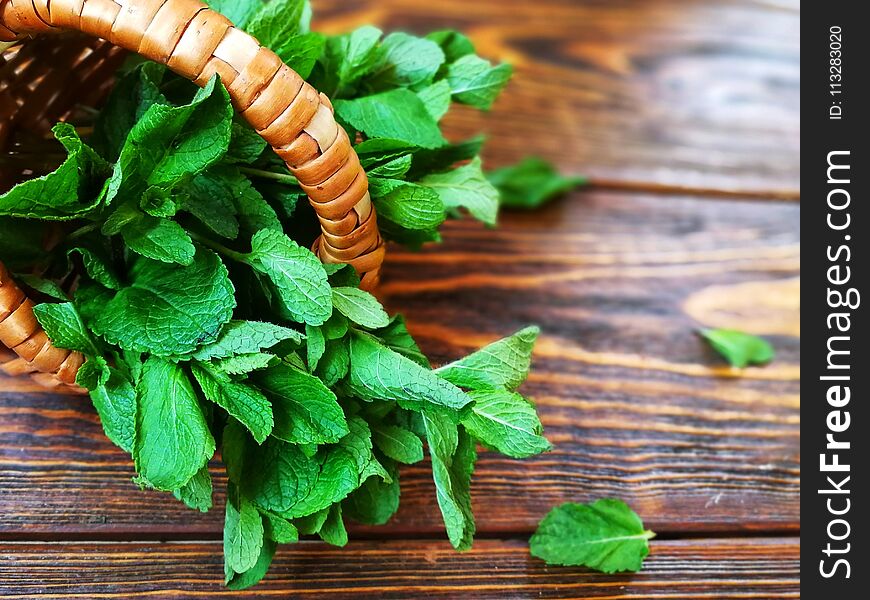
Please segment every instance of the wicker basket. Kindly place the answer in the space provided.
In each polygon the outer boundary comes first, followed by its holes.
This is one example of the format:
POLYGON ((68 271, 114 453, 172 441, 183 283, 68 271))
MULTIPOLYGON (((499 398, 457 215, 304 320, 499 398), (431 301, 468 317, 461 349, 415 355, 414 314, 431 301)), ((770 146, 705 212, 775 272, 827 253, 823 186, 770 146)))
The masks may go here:
MULTIPOLYGON (((201 86, 218 73, 236 108, 284 161, 307 194, 320 220, 322 232, 313 249, 324 262, 353 264, 362 277, 362 287, 369 290, 377 284, 385 250, 368 190, 368 180, 346 132, 336 123, 329 99, 315 90, 268 49, 199 0, 0 0, 0 45, 19 41, 0 55, 0 150, 20 131, 45 132, 56 122, 68 117, 74 106, 96 104, 104 97, 127 50, 162 64, 201 86)), ((0 368, 13 375, 31 374, 43 385, 75 389, 75 376, 84 359, 80 354, 54 348, 34 317, 33 305, 0 262, 0 368)), ((0 190, 22 174, 6 171, 0 174, 0 190)))

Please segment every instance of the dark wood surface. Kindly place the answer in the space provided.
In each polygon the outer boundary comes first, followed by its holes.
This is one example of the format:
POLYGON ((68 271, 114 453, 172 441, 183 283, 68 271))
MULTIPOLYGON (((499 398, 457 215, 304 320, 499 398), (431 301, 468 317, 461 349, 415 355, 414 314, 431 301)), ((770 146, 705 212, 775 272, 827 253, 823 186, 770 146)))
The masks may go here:
MULTIPOLYGON (((392 250, 380 294, 391 309, 407 314, 412 330, 436 361, 447 361, 532 322, 543 330, 526 392, 537 400, 554 452, 525 462, 483 454, 472 488, 482 538, 470 554, 456 555, 444 541, 427 464, 403 472, 402 510, 387 528, 352 530, 356 541, 342 551, 311 543, 279 550, 273 572, 259 591, 265 596, 394 597, 705 597, 798 598, 800 452, 799 447, 799 194, 799 3, 726 0, 540 0, 536 2, 382 0, 366 2, 314 1, 320 29, 341 30, 365 22, 420 31, 451 26, 467 30, 483 53, 518 65, 516 80, 489 116, 463 111, 449 119, 452 137, 486 129, 490 134, 487 165, 500 166, 532 153, 552 159, 568 172, 588 174, 596 184, 535 213, 506 213, 495 231, 468 222, 449 225, 444 244, 417 254, 392 250), (602 576, 578 569, 547 568, 527 554, 525 539, 550 507, 566 500, 585 501, 601 497, 625 498, 658 533, 642 575, 602 576), (738 372, 728 368, 694 334, 698 326, 735 327, 768 337, 779 353, 773 365, 738 372)), ((0 378, 0 597, 129 597, 139 593, 159 597, 219 596, 221 512, 193 513, 166 496, 136 490, 130 460, 106 441, 88 399, 44 392, 28 381, 0 378)))

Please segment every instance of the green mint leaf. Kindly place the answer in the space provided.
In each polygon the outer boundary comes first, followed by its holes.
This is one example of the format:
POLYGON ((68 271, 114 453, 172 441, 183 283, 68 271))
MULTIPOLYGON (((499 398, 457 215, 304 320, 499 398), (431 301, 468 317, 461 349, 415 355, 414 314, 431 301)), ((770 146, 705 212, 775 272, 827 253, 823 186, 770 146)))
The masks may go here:
POLYGON ((250 587, 260 582, 266 574, 270 566, 277 548, 276 543, 271 540, 265 540, 262 545, 262 548, 255 564, 252 568, 243 573, 227 573, 227 578, 226 585, 229 590, 242 590, 250 587))
POLYGON ((398 462, 405 464, 412 464, 422 461, 424 457, 422 441, 414 433, 396 426, 384 424, 373 427, 372 438, 375 445, 386 456, 398 462))
POLYGON ((190 213, 210 230, 219 236, 229 239, 238 238, 240 228, 236 198, 241 196, 246 192, 242 188, 252 189, 248 180, 239 174, 237 178, 232 178, 228 173, 238 173, 232 168, 225 169, 218 165, 194 177, 190 183, 184 188, 187 193, 181 202, 180 209, 190 213))
POLYGON ((190 508, 204 513, 209 511, 212 507, 213 485, 211 476, 208 469, 208 465, 205 465, 181 488, 173 492, 174 497, 190 508))
POLYGON ((323 541, 334 546, 343 547, 347 545, 348 541, 348 535, 344 524, 342 512, 342 505, 336 502, 329 510, 327 517, 318 533, 323 541))
POLYGON ((734 367, 743 368, 749 365, 763 365, 774 359, 775 352, 771 344, 762 338, 736 330, 720 329, 703 329, 698 332, 707 340, 714 349, 734 367))
MULTIPOLYGON (((116 445, 128 453, 132 453, 136 431, 137 401, 136 392, 130 382, 116 369, 108 368, 110 375, 102 384, 90 390, 90 396, 102 424, 106 436, 116 445)), ((89 359, 82 367, 83 371, 94 359, 89 359)))
POLYGON ((194 376, 207 399, 223 408, 245 426, 251 433, 258 443, 263 443, 272 431, 274 423, 272 406, 267 398, 255 388, 235 381, 225 373, 211 366, 207 363, 192 363, 191 368, 194 376))
POLYGON ((452 99, 452 91, 449 83, 445 80, 441 80, 434 84, 420 90, 417 94, 423 102, 428 112, 436 122, 441 120, 448 112, 452 99))
POLYGON ((352 417, 348 422, 349 433, 333 446, 324 447, 311 457, 307 456, 301 447, 270 438, 263 446, 261 451, 254 457, 255 462, 248 475, 247 485, 253 499, 261 507, 289 519, 311 515, 343 500, 363 482, 362 476, 372 459, 372 445, 368 426, 360 418, 352 417))
POLYGON ((471 215, 488 225, 495 225, 498 213, 499 201, 498 192, 486 178, 482 171, 480 158, 475 158, 471 163, 448 172, 430 175, 422 179, 420 183, 436 191, 446 208, 466 208, 471 215))
POLYGON ((294 524, 298 529, 299 532, 304 535, 313 535, 318 534, 329 515, 329 506, 319 511, 307 516, 295 519, 294 524))
POLYGON ((245 122, 243 118, 237 113, 233 118, 230 144, 226 155, 223 160, 224 163, 235 163, 248 164, 252 163, 261 156, 267 145, 267 143, 258 132, 245 122))
POLYGON ((654 536, 652 532, 644 529, 641 519, 622 500, 602 499, 589 504, 567 503, 553 509, 542 521, 530 541, 531 554, 553 565, 586 566, 607 573, 622 571, 639 571, 643 560, 649 553, 648 540, 654 536))
POLYGON ((464 56, 475 53, 475 47, 468 37, 458 31, 448 30, 444 30, 429 33, 426 38, 436 42, 443 50, 448 62, 452 63, 464 56))
POLYGON ((333 287, 332 292, 332 301, 335 308, 355 323, 371 329, 375 329, 387 326, 391 320, 377 299, 371 294, 357 288, 345 287, 333 287))
POLYGON ((121 281, 110 263, 109 259, 99 252, 83 247, 76 247, 68 251, 68 256, 79 254, 87 276, 96 282, 109 289, 118 290, 122 287, 121 281))
POLYGON ((422 352, 413 338, 408 331, 404 317, 401 315, 395 315, 388 326, 374 333, 381 339, 387 347, 408 358, 427 369, 431 368, 429 360, 422 352))
POLYGON ((107 384, 111 376, 111 372, 107 362, 102 356, 92 356, 80 367, 76 377, 76 383, 83 388, 90 390, 95 390, 107 384))
POLYGON ((273 364, 278 360, 275 355, 266 353, 252 353, 238 355, 219 360, 214 363, 214 366, 221 371, 230 375, 237 375, 248 374, 255 371, 264 369, 273 364))
POLYGON ((345 514, 350 518, 358 522, 371 525, 384 525, 398 511, 400 499, 400 490, 398 469, 395 463, 387 462, 391 480, 388 482, 376 477, 369 478, 343 502, 342 506, 345 514))
POLYGON ((69 298, 66 292, 55 281, 29 274, 15 273, 15 280, 20 284, 28 287, 41 294, 62 302, 66 302, 69 298))
POLYGON ((234 320, 227 323, 223 328, 215 341, 200 348, 190 354, 190 358, 202 361, 227 358, 239 355, 258 353, 262 350, 271 348, 283 341, 290 341, 299 345, 303 339, 303 335, 298 331, 267 322, 234 320))
POLYGON ((147 215, 141 215, 122 227, 120 232, 127 246, 136 253, 151 259, 166 263, 176 263, 181 265, 188 266, 193 262, 196 250, 190 237, 184 229, 176 222, 165 218, 157 218, 147 215))
POLYGON ((110 203, 115 198, 139 198, 151 185, 171 186, 190 176, 200 173, 223 157, 228 149, 231 135, 233 112, 228 93, 215 77, 205 87, 198 91, 192 102, 183 106, 152 105, 132 129, 121 152, 108 187, 107 199, 110 203))
POLYGON ((368 169, 368 175, 370 178, 391 179, 398 179, 404 177, 412 166, 413 157, 409 154, 401 155, 378 166, 368 169))
POLYGON ((263 0, 206 0, 208 5, 214 10, 223 14, 239 28, 245 28, 250 20, 263 6, 263 0))
POLYGON ((482 110, 489 110, 495 100, 509 81, 513 73, 513 68, 508 64, 493 66, 490 62, 475 55, 467 55, 458 59, 447 68, 447 80, 450 84, 453 94, 453 98, 458 102, 469 105, 482 110))
POLYGON ((317 365, 316 371, 318 376, 328 387, 332 387, 341 380, 348 374, 350 363, 350 359, 347 342, 344 340, 330 340, 326 345, 323 355, 317 365))
POLYGON ((380 48, 380 57, 370 76, 374 86, 386 88, 401 87, 414 87, 432 80, 445 60, 445 55, 437 43, 401 32, 394 32, 385 37, 380 48))
POLYGON ((321 327, 306 325, 306 332, 307 342, 306 347, 307 361, 309 369, 313 371, 317 366, 326 349, 326 341, 321 327))
POLYGON ((261 8, 247 23, 245 27, 246 31, 257 39, 265 47, 279 47, 287 38, 307 31, 307 26, 304 21, 306 0, 273 0, 261 8))
POLYGON ((317 61, 323 53, 326 41, 325 37, 317 33, 308 33, 291 36, 278 45, 274 47, 274 51, 282 60, 286 64, 295 71, 305 80, 309 77, 317 61))
POLYGON ((444 366, 435 371, 438 375, 458 386, 475 389, 501 389, 514 390, 525 381, 530 367, 532 351, 539 332, 538 327, 528 327, 508 337, 493 343, 460 360, 444 366))
POLYGON ((68 158, 52 173, 20 183, 7 192, 0 195, 0 216, 31 218, 46 220, 68 220, 83 217, 93 212, 100 204, 100 188, 109 170, 108 166, 93 150, 83 143, 72 125, 61 123, 52 128, 55 136, 67 150, 68 158))
POLYGON ((137 389, 137 422, 133 454, 137 472, 148 480, 157 490, 172 491, 181 488, 205 465, 215 452, 215 443, 201 410, 198 399, 188 378, 180 366, 159 358, 153 357, 146 360, 137 389))
POLYGON ((102 336, 109 342, 127 350, 152 353, 159 356, 181 355, 193 351, 201 345, 215 342, 224 324, 229 321, 235 306, 234 289, 225 266, 213 252, 199 248, 192 265, 185 267, 164 264, 146 259, 138 259, 129 274, 130 284, 101 306, 90 324, 94 332, 102 336))
POLYGON ((371 70, 378 59, 379 42, 382 36, 382 30, 372 26, 363 26, 346 35, 331 38, 327 41, 323 61, 324 81, 319 82, 318 89, 335 90, 330 96, 334 98, 342 97, 349 91, 371 70))
POLYGON ((254 379, 257 384, 271 400, 274 413, 275 425, 272 435, 284 441, 297 444, 321 444, 337 442, 348 433, 348 425, 343 411, 334 393, 326 387, 320 379, 287 365, 278 365, 256 375, 254 379))
POLYGON ((224 530, 224 547, 225 569, 228 575, 227 580, 231 579, 231 573, 243 573, 253 568, 258 561, 264 542, 264 530, 262 518, 255 505, 246 498, 232 482, 228 486, 224 530))
POLYGON ((459 552, 471 549, 475 528, 475 523, 471 505, 470 482, 477 456, 474 440, 463 429, 441 415, 424 412, 423 416, 432 464, 433 476, 436 485, 437 497, 450 542, 459 552))
POLYGON ((426 148, 434 148, 440 146, 445 142, 437 123, 430 115, 421 99, 410 90, 401 88, 374 95, 350 100, 338 100, 334 102, 336 113, 341 120, 349 124, 355 129, 363 132, 370 137, 394 139, 426 148))
POLYGON ((483 390, 468 392, 474 400, 471 411, 462 419, 462 423, 471 435, 487 446, 513 458, 525 458, 536 455, 551 449, 551 443, 542 435, 543 429, 534 407, 531 403, 518 394, 501 390, 483 390))
POLYGON ((117 160, 128 136, 136 123, 153 104, 169 104, 160 89, 166 70, 165 66, 152 62, 145 62, 119 78, 113 87, 109 97, 96 119, 94 133, 91 139, 93 146, 103 157, 112 162, 117 160))
POLYGON ((37 319, 44 329, 50 340, 58 347, 83 353, 92 356, 99 353, 81 317, 72 302, 54 304, 41 304, 34 307, 34 313, 37 319))
MULTIPOLYGON (((390 221, 404 228, 417 231, 433 230, 443 223, 446 217, 444 204, 438 192, 425 186, 394 180, 387 180, 394 183, 386 184, 384 191, 389 190, 384 195, 376 197, 375 203, 378 210, 379 217, 390 221)), ((375 186, 380 182, 372 181, 375 186)))
POLYGON ((502 168, 488 173, 487 178, 500 191, 501 205, 513 208, 532 209, 537 208, 587 182, 585 177, 562 177, 550 162, 534 157, 529 157, 515 165, 502 168))
POLYGON ((414 153, 411 170, 407 174, 407 180, 418 180, 428 175, 445 171, 450 169, 457 163, 472 160, 480 154, 485 140, 484 136, 478 136, 456 144, 449 144, 436 149, 427 150, 423 149, 414 153))
POLYGON ((284 234, 270 230, 261 230, 252 238, 252 252, 246 257, 246 261, 257 270, 269 277, 278 292, 285 307, 296 321, 312 325, 322 325, 332 314, 332 296, 326 273, 317 257, 309 250, 300 246, 284 234))
POLYGON ((227 476, 230 481, 238 486, 242 486, 249 438, 243 425, 233 418, 228 418, 226 425, 223 430, 221 452, 221 458, 226 467, 227 476))
POLYGON ((47 232, 52 225, 37 220, 11 218, 0 216, 0 256, 7 267, 12 270, 29 270, 39 261, 44 260, 47 254, 42 244, 47 232))
POLYGON ((299 531, 295 526, 285 519, 266 511, 262 513, 264 522, 265 534, 267 538, 277 543, 293 543, 299 541, 299 531))
POLYGON ((413 361, 383 345, 374 337, 361 332, 355 332, 350 341, 351 366, 350 371, 350 382, 355 393, 365 400, 395 400, 404 408, 411 410, 447 408, 456 411, 471 403, 471 398, 460 389, 413 361))

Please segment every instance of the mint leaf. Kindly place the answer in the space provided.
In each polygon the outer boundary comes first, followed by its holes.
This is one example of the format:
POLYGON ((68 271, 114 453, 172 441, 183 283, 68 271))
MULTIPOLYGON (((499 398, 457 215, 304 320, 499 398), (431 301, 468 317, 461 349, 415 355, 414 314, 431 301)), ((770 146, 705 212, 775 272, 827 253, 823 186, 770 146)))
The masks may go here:
POLYGON ((264 524, 266 537, 271 540, 278 543, 292 543, 299 540, 299 532, 295 526, 282 517, 266 512, 262 513, 264 524))
POLYGON ((267 398, 253 387, 235 381, 225 373, 205 363, 192 363, 191 368, 194 376, 207 399, 223 408, 245 426, 251 433, 258 443, 262 443, 272 431, 274 423, 272 407, 267 398))
POLYGON ((230 142, 233 112, 228 93, 215 77, 205 87, 198 91, 191 103, 181 106, 153 104, 132 129, 121 152, 108 186, 107 201, 111 202, 116 197, 139 198, 149 186, 171 186, 185 178, 200 173, 216 162, 226 153, 230 142))
POLYGON ((167 263, 177 263, 188 267, 193 261, 196 250, 190 237, 184 229, 176 222, 165 218, 157 218, 147 215, 141 215, 122 227, 120 232, 129 248, 141 255, 151 259, 167 263))
POLYGON ((80 367, 76 377, 76 384, 88 390, 95 390, 107 384, 111 374, 107 361, 102 356, 92 356, 80 367))
POLYGON ((364 327, 375 329, 387 326, 390 321, 389 317, 375 297, 369 293, 357 288, 345 287, 333 287, 332 292, 332 300, 334 307, 352 321, 364 327))
POLYGON ((322 55, 326 40, 322 35, 315 33, 303 33, 305 34, 291 36, 278 45, 274 46, 274 51, 282 60, 286 64, 300 75, 304 79, 308 79, 318 59, 322 55))
POLYGON ((427 369, 431 368, 430 362, 422 352, 408 331, 404 317, 401 315, 395 315, 388 326, 376 332, 377 337, 381 339, 387 347, 408 358, 427 369))
POLYGON ((137 422, 133 453, 136 469, 154 488, 166 491, 176 490, 184 486, 205 465, 215 452, 215 443, 201 410, 198 399, 188 378, 179 366, 159 358, 153 357, 145 362, 140 381, 137 387, 137 422))
POLYGON ((103 183, 103 179, 109 172, 108 166, 93 150, 83 143, 71 125, 60 123, 51 130, 67 151, 68 157, 55 171, 47 175, 20 183, 7 192, 0 195, 0 216, 32 218, 47 220, 66 220, 78 218, 88 215, 100 205, 99 190, 103 183))
POLYGON ((322 325, 332 314, 331 292, 326 273, 317 257, 309 250, 302 247, 285 235, 271 230, 261 230, 252 238, 252 252, 246 256, 246 261, 257 270, 269 277, 278 292, 285 307, 296 321, 312 325, 322 325))
POLYGON ((508 64, 493 66, 490 62, 475 55, 467 55, 458 59, 447 68, 447 80, 450 84, 453 94, 453 98, 458 102, 469 105, 482 110, 489 110, 493 103, 510 79, 513 73, 513 68, 508 64))
POLYGON ((77 310, 71 302, 37 305, 33 310, 36 317, 51 341, 58 347, 83 353, 92 356, 99 354, 89 333, 77 310))
POLYGON ((226 585, 229 590, 243 590, 256 584, 262 580, 269 568, 273 559, 277 547, 274 541, 266 540, 262 543, 262 548, 256 562, 252 568, 243 573, 226 573, 227 578, 226 585))
POLYGON ((59 301, 64 302, 68 300, 68 294, 55 281, 28 274, 15 273, 15 278, 18 283, 28 287, 39 293, 59 301))
POLYGON ((159 356, 179 355, 195 350, 198 346, 216 341, 223 325, 228 322, 235 307, 234 289, 225 267, 213 252, 199 248, 192 265, 187 267, 173 266, 143 258, 136 260, 129 274, 130 284, 122 289, 95 314, 91 325, 95 333, 103 336, 108 342, 129 350, 152 353, 159 356))
POLYGON ((371 70, 378 58, 378 44, 382 35, 382 30, 372 26, 363 26, 346 35, 330 38, 327 42, 323 60, 323 81, 319 82, 318 88, 326 91, 333 90, 334 94, 329 94, 333 99, 343 97, 371 70))
POLYGON ((460 360, 444 366, 436 370, 439 376, 461 387, 476 389, 501 389, 514 390, 525 381, 530 367, 532 351, 539 332, 538 327, 528 327, 508 337, 493 343, 460 360))
POLYGON ((396 426, 385 424, 373 427, 372 435, 373 442, 380 451, 390 458, 404 464, 412 464, 422 461, 424 457, 422 441, 414 433, 396 426))
POLYGON ((348 542, 348 535, 344 523, 342 513, 342 505, 336 502, 329 510, 327 518, 320 529, 318 533, 322 540, 329 544, 340 547, 344 547, 348 542))
POLYGON ((423 102, 428 112, 436 121, 440 121, 447 113, 450 107, 452 97, 452 93, 450 85, 447 81, 441 80, 434 84, 420 90, 417 94, 423 102))
POLYGON ((529 157, 515 165, 502 168, 488 173, 487 178, 499 190, 502 206, 513 208, 532 209, 537 208, 587 182, 585 177, 562 177, 553 166, 545 160, 534 157, 529 157))
POLYGON ((263 0, 206 0, 208 5, 214 10, 223 14, 239 28, 245 28, 248 22, 263 6, 263 0))
POLYGON ((371 525, 382 525, 388 522, 398 509, 400 501, 399 473, 397 468, 393 462, 388 468, 392 480, 388 482, 376 477, 372 477, 368 479, 342 503, 343 510, 350 518, 358 522, 371 525))
POLYGON ((487 446, 513 458, 525 458, 545 452, 551 448, 549 441, 542 435, 543 429, 534 407, 531 403, 518 394, 500 390, 483 390, 468 392, 474 400, 471 411, 462 419, 462 423, 471 435, 487 446))
POLYGON ((770 343, 759 337, 735 330, 721 329, 703 329, 699 331, 700 335, 706 339, 714 349, 734 367, 743 368, 749 365, 761 365, 770 362, 775 357, 775 352, 770 343))
MULTIPOLYGON (((90 397, 98 414, 106 436, 116 445, 128 453, 132 453, 136 431, 137 401, 136 392, 130 382, 116 369, 108 367, 110 377, 101 384, 90 391, 90 397)), ((82 368, 89 364, 92 360, 88 360, 82 368)))
POLYGON ((355 393, 365 400, 387 399, 396 400, 404 409, 417 410, 424 408, 459 410, 471 402, 471 398, 461 390, 427 369, 381 344, 375 337, 356 331, 350 341, 351 366, 350 371, 350 382, 355 393))
POLYGON ((343 340, 331 340, 326 345, 322 357, 317 365, 316 371, 318 376, 327 386, 332 387, 347 375, 349 369, 350 361, 347 341, 343 340))
POLYGON ((446 208, 466 208, 471 215, 488 225, 495 225, 498 212, 499 200, 498 191, 489 183, 482 171, 480 158, 475 158, 471 163, 448 172, 430 175, 422 179, 420 183, 436 191, 446 208))
POLYGON ((471 504, 470 483, 477 456, 474 440, 463 429, 441 415, 424 412, 423 416, 432 464, 433 476, 436 486, 438 502, 451 544, 458 550, 463 551, 471 548, 475 527, 471 504))
POLYGON ((74 254, 78 254, 81 258, 87 276, 103 286, 110 289, 117 290, 122 287, 120 280, 108 258, 97 252, 88 248, 81 247, 77 247, 68 251, 68 256, 72 257, 74 254))
POLYGON ((325 386, 318 378, 286 365, 278 365, 256 375, 255 381, 271 400, 275 418, 274 437, 294 444, 320 444, 337 442, 348 433, 348 425, 343 411, 334 393, 325 386))
POLYGON ((306 350, 306 356, 309 369, 313 371, 317 366, 326 349, 326 340, 321 327, 317 327, 306 325, 306 335, 307 339, 306 350))
POLYGON ((432 80, 445 60, 445 56, 438 44, 425 38, 420 38, 401 32, 396 32, 388 35, 383 41, 380 48, 380 58, 371 75, 374 85, 388 88, 393 87, 413 87, 432 80))
POLYGON ((468 37, 458 31, 448 30, 444 30, 429 33, 426 38, 438 43, 444 52, 448 62, 452 63, 462 57, 470 54, 474 54, 475 48, 473 44, 468 37))
POLYGON ((390 138, 426 148, 435 148, 445 143, 437 123, 430 115, 421 99, 410 90, 401 88, 352 100, 336 100, 334 104, 336 112, 340 119, 368 136, 376 138, 390 138))
POLYGON ((230 144, 226 155, 223 161, 225 163, 237 163, 248 164, 252 163, 261 156, 268 143, 263 139, 261 135, 248 125, 240 115, 236 113, 233 118, 230 144))
POLYGON ((252 466, 247 484, 253 499, 261 507, 289 519, 311 515, 343 500, 364 481, 363 475, 372 458, 370 432, 364 421, 355 417, 348 420, 349 433, 336 444, 319 450, 313 457, 308 457, 300 447, 270 438, 255 457, 256 463, 252 466))
POLYGON ((213 485, 211 476, 208 469, 208 465, 204 465, 182 488, 173 492, 174 497, 181 501, 190 508, 204 513, 209 511, 212 506, 213 485))
MULTIPOLYGON (((383 195, 377 197, 375 203, 378 210, 378 216, 407 229, 424 231, 436 229, 446 218, 445 208, 440 196, 437 191, 421 185, 390 180, 396 183, 388 183, 384 190, 390 189, 383 195)), ((373 181, 374 185, 378 185, 378 181, 373 181)))
POLYGON ((258 561, 264 542, 264 531, 262 519, 256 507, 242 494, 234 484, 230 483, 228 487, 224 531, 224 547, 225 569, 230 580, 232 573, 243 573, 253 568, 258 561))
POLYGON ((648 540, 654 536, 652 532, 644 529, 641 519, 622 500, 602 499, 590 504, 567 503, 553 509, 542 521, 530 541, 532 555, 545 560, 547 564, 566 565, 582 565, 607 573, 622 571, 639 571, 643 560, 649 553, 648 540))
POLYGON ((278 47, 287 38, 296 34, 307 32, 307 26, 303 20, 305 13, 306 0, 273 0, 261 8, 247 23, 245 27, 246 31, 256 38, 264 47, 278 47))
POLYGON ((267 322, 234 320, 227 323, 223 328, 215 341, 198 349, 189 356, 200 361, 226 358, 238 355, 257 353, 262 350, 271 348, 283 341, 290 341, 296 344, 301 343, 304 336, 298 331, 267 322))
POLYGON ((219 360, 213 364, 218 369, 223 372, 230 375, 237 375, 248 374, 255 371, 264 369, 273 364, 278 360, 275 355, 266 353, 251 353, 249 354, 242 354, 219 360))

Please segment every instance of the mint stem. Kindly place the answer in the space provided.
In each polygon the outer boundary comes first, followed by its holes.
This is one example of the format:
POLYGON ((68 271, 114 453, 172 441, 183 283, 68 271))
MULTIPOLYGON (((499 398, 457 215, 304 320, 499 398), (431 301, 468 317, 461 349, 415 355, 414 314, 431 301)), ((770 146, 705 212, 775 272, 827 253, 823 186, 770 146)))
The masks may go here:
POLYGON ((218 243, 196 233, 188 231, 188 235, 197 242, 213 250, 219 254, 238 262, 247 262, 247 256, 243 253, 232 250, 218 243))
POLYGON ((267 179, 290 185, 298 185, 298 180, 293 176, 289 174, 279 173, 248 167, 239 167, 239 171, 248 175, 264 179, 267 179))

